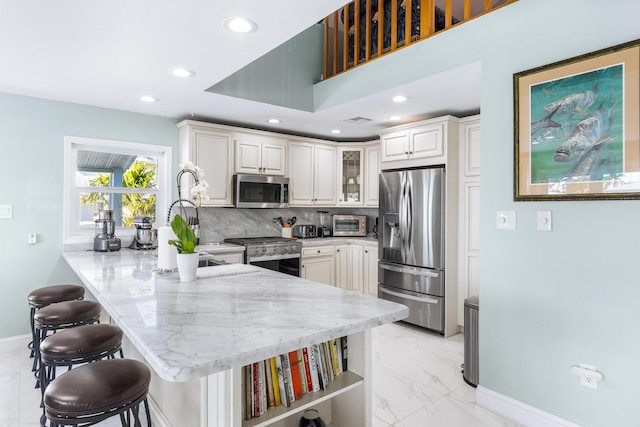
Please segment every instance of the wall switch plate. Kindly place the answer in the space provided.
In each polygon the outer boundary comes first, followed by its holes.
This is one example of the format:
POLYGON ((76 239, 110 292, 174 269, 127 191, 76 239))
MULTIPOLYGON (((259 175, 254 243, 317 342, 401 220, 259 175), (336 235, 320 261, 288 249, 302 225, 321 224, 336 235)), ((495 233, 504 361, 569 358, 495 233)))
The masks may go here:
POLYGON ((548 232, 552 231, 552 220, 551 211, 537 211, 537 231, 544 231, 548 232))
POLYGON ((496 225, 497 229, 504 230, 516 230, 516 211, 497 211, 497 221, 496 225))
POLYGON ((0 219, 11 219, 12 217, 12 205, 0 205, 0 219))
POLYGON ((37 234, 35 233, 28 233, 28 238, 27 240, 28 244, 36 244, 37 242, 37 234))

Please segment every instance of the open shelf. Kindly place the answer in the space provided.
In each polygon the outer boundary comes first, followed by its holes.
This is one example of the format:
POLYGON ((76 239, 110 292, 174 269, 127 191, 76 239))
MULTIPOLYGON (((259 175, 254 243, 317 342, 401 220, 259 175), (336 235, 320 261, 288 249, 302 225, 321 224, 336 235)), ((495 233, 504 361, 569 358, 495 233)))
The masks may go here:
POLYGON ((243 427, 263 427, 275 423, 329 399, 331 399, 356 387, 363 383, 363 378, 353 372, 345 371, 332 381, 328 385, 327 389, 321 391, 304 394, 300 399, 295 401, 288 407, 281 405, 267 411, 259 417, 243 421, 243 427))

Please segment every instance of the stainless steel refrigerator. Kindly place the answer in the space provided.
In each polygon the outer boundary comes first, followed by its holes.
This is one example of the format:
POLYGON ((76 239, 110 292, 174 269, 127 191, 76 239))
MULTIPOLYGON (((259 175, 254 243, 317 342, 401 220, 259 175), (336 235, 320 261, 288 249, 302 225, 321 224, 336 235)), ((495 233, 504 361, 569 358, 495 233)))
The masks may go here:
POLYGON ((379 281, 378 296, 382 298, 409 306, 410 315, 405 321, 444 334, 445 262, 444 222, 445 218, 445 168, 426 168, 385 172, 381 173, 379 179, 379 281))

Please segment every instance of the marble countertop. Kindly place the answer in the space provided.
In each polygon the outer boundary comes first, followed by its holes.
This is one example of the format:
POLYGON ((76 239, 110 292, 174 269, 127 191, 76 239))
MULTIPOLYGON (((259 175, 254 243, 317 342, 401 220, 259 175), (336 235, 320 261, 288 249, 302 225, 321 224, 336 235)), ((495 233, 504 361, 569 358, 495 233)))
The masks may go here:
POLYGON ((223 253, 243 253, 246 247, 238 245, 221 243, 203 243, 196 246, 195 250, 198 252, 205 252, 210 254, 223 253))
POLYGON ((240 366, 312 344, 354 333, 406 318, 409 314, 406 306, 245 264, 235 264, 200 268, 195 282, 180 283, 177 273, 159 274, 155 272, 157 258, 150 252, 125 249, 117 252, 101 253, 90 251, 64 251, 63 257, 102 306, 146 359, 159 376, 168 381, 185 381, 240 366))

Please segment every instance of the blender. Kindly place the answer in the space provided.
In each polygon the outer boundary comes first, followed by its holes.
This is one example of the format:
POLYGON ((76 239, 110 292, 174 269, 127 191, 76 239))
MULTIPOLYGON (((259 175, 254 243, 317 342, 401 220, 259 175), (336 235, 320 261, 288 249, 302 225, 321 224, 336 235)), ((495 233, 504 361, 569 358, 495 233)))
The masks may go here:
POLYGON ((329 237, 331 237, 331 232, 330 228, 326 225, 325 221, 326 219, 325 215, 328 215, 329 211, 317 211, 320 215, 320 225, 317 229, 316 236, 320 238, 329 237))
POLYGON ((101 252, 117 251, 121 249, 121 242, 119 238, 115 237, 115 222, 113 219, 113 210, 100 210, 98 213, 98 217, 95 221, 94 251, 101 252))

